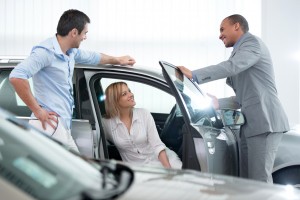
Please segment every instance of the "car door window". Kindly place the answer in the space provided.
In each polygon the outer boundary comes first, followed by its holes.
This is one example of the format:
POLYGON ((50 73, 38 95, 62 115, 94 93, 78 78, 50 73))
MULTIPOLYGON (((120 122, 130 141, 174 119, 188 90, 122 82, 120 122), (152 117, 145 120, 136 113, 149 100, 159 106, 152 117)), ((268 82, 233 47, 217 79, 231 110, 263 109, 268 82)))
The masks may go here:
POLYGON ((160 64, 163 65, 165 72, 169 75, 165 75, 170 78, 172 83, 175 87, 182 100, 187 111, 188 111, 187 116, 192 124, 196 125, 213 127, 216 128, 221 128, 217 114, 213 108, 211 103, 211 99, 201 92, 195 85, 191 80, 184 77, 182 73, 172 65, 168 63, 164 62, 160 64))
MULTIPOLYGON (((11 70, 2 70, 4 71, 0 71, 0 107, 4 108, 9 111, 18 116, 24 116, 26 117, 31 115, 31 111, 30 110, 20 98, 16 93, 12 85, 10 84, 9 77, 11 70)), ((30 78, 29 82, 32 89, 32 81, 30 78)))
POLYGON ((123 81, 127 83, 129 88, 133 92, 136 103, 135 107, 144 108, 153 113, 169 114, 172 108, 176 103, 175 98, 171 95, 161 90, 149 85, 142 83, 139 82, 126 80, 126 81, 118 79, 106 78, 102 78, 100 81, 103 91, 104 92, 108 85, 114 82, 123 81))

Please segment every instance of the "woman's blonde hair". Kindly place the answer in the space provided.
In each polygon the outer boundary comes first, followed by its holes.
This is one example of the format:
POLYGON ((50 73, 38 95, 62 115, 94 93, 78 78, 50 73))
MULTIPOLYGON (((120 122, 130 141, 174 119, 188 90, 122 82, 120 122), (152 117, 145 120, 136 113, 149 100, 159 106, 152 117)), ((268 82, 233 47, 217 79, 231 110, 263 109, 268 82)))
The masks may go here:
POLYGON ((118 116, 119 116, 119 107, 118 103, 120 98, 121 98, 122 88, 123 85, 127 86, 127 83, 123 82, 116 82, 111 84, 106 88, 105 93, 106 96, 105 100, 105 104, 106 118, 112 118, 118 116))

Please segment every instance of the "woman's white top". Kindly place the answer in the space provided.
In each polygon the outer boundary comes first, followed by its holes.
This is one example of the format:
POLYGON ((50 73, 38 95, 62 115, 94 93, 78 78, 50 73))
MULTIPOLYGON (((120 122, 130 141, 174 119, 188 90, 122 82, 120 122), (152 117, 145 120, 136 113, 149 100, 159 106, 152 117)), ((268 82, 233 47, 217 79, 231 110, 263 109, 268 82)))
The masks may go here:
MULTIPOLYGON (((161 166, 158 156, 162 150, 167 149, 167 155, 171 150, 166 148, 165 144, 161 141, 157 131, 155 123, 153 118, 149 111, 141 108, 133 108, 133 115, 131 127, 129 132, 124 123, 120 119, 119 117, 111 118, 109 119, 103 118, 104 131, 107 139, 115 144, 120 154, 123 161, 136 164, 146 165, 150 164, 161 166)), ((170 163, 172 167, 172 163, 169 155, 168 155, 170 163)), ((175 155, 176 159, 180 161, 177 155, 175 155)))

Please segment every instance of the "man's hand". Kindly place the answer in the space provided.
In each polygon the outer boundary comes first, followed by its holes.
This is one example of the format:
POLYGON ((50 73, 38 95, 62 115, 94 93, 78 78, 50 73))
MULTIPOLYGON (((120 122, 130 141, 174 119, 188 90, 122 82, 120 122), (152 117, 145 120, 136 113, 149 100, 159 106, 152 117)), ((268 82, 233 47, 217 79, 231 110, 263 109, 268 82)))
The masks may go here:
POLYGON ((192 79, 192 72, 190 70, 183 66, 177 66, 180 71, 187 77, 190 79, 192 79))
POLYGON ((207 96, 209 96, 212 100, 213 107, 217 110, 219 109, 219 104, 218 99, 214 96, 208 93, 207 92, 207 96))
POLYGON ((35 117, 41 121, 43 129, 46 130, 46 123, 47 123, 54 129, 57 127, 53 124, 53 120, 57 125, 58 121, 57 119, 58 115, 58 114, 54 112, 49 112, 42 108, 38 109, 38 110, 34 112, 35 117))
POLYGON ((131 66, 135 64, 135 59, 130 56, 126 55, 127 56, 123 56, 117 57, 108 55, 101 53, 101 57, 99 65, 100 64, 105 64, 120 65, 122 66, 127 65, 131 65, 131 66))
POLYGON ((30 86, 28 80, 24 79, 16 78, 10 78, 10 81, 18 95, 34 114, 41 122, 44 130, 46 129, 46 123, 47 123, 52 127, 55 129, 56 126, 52 123, 54 122, 58 123, 57 122, 57 117, 55 117, 59 115, 54 112, 48 112, 42 108, 40 106, 34 97, 31 91, 30 86))
POLYGON ((117 57, 118 61, 120 65, 134 65, 135 63, 135 62, 134 58, 133 58, 129 56, 124 56, 120 57, 117 57))

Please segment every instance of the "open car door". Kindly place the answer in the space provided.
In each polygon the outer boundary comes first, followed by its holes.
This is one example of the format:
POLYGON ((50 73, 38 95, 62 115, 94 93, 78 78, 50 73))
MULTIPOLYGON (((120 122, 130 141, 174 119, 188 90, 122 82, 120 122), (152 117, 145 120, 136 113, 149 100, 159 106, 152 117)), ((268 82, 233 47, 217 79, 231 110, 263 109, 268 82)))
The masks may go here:
POLYGON ((194 169, 206 172, 221 174, 233 175, 238 176, 238 153, 236 140, 232 133, 224 130, 222 121, 212 106, 211 99, 204 94, 196 84, 182 74, 182 73, 176 66, 164 61, 159 62, 162 68, 163 75, 170 87, 176 99, 179 108, 185 123, 182 128, 182 156, 183 168, 194 169))

